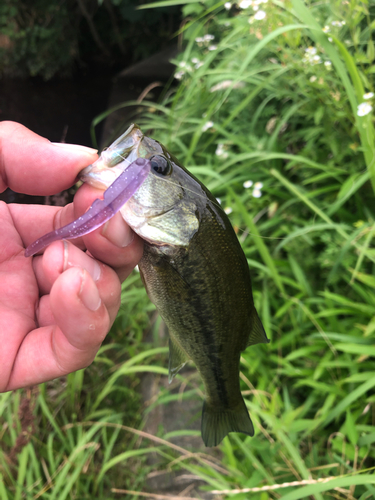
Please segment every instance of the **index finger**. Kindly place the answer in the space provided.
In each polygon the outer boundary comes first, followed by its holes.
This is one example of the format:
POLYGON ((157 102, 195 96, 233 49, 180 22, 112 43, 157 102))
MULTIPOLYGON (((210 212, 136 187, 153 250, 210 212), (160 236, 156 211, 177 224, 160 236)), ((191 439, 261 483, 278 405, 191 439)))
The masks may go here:
POLYGON ((83 146, 59 143, 52 143, 47 139, 34 133, 19 123, 7 121, 2 121, 0 125, 0 193, 9 187, 16 192, 33 195, 48 195, 55 194, 72 186, 76 180, 78 172, 98 158, 96 150, 83 146))

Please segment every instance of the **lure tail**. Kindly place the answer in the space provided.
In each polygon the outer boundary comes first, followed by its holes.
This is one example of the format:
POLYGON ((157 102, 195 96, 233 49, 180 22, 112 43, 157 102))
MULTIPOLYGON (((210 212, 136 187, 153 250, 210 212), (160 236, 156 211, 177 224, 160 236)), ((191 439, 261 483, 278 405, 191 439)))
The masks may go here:
POLYGON ((238 405, 233 408, 223 409, 218 409, 212 404, 206 401, 203 403, 201 432, 203 441, 207 447, 217 446, 229 432, 240 432, 252 436, 254 435, 254 428, 244 401, 242 399, 238 405))

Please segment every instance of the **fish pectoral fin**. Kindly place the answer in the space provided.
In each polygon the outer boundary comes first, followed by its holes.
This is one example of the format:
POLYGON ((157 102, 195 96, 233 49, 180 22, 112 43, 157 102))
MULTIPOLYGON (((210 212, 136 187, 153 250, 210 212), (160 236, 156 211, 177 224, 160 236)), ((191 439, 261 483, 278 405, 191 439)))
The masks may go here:
POLYGON ((249 337, 245 346, 245 349, 250 346, 253 345, 260 343, 269 343, 270 341, 267 337, 266 333, 259 317, 254 307, 254 313, 253 317, 254 319, 251 332, 250 333, 249 337))
POLYGON ((170 337, 169 340, 169 383, 171 383, 173 379, 178 372, 186 363, 189 359, 187 355, 183 349, 179 345, 175 340, 170 337))
POLYGON ((240 432, 252 436, 254 435, 254 428, 244 401, 242 399, 238 405, 233 408, 224 409, 222 410, 218 409, 207 401, 203 403, 201 430, 202 438, 207 447, 217 446, 229 432, 240 432))

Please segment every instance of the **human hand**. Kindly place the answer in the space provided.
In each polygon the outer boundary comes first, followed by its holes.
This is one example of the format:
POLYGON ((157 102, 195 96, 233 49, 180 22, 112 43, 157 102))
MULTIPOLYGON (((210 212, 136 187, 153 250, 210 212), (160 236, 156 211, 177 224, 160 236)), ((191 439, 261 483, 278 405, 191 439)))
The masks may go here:
MULTIPOLYGON (((28 258, 24 256, 25 247, 42 235, 74 220, 85 212, 90 205, 102 192, 84 184, 75 195, 74 202, 63 208, 59 207, 0 203, 0 218, 1 222, 0 247, 0 393, 53 379, 85 367, 91 363, 116 316, 120 305, 121 282, 128 276, 142 256, 143 242, 126 224, 119 213, 102 227, 72 243, 58 241, 49 246, 42 255, 28 258)), ((16 192, 35 195, 48 195, 55 194, 73 185, 80 170, 97 159, 96 152, 88 148, 65 144, 54 144, 15 122, 0 122, 0 193, 9 187, 16 192)))

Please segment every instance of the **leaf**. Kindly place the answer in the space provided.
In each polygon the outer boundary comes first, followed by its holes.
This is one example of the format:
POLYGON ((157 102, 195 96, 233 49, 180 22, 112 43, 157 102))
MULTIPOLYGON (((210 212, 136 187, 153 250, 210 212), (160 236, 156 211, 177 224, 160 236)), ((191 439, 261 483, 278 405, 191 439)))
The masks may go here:
POLYGON ((353 272, 353 278, 354 278, 371 287, 371 288, 375 288, 375 277, 358 271, 355 271, 355 269, 351 268, 348 269, 352 272, 353 272))
POLYGON ((375 55, 374 43, 371 37, 368 42, 367 49, 367 56, 370 63, 373 62, 375 55))
POLYGON ((325 427, 331 422, 335 419, 344 411, 355 401, 372 389, 375 385, 375 376, 361 385, 354 390, 347 396, 336 405, 334 409, 330 411, 330 412, 324 419, 321 426, 325 427))
POLYGON ((355 426, 355 422, 352 414, 349 409, 346 413, 346 418, 345 427, 347 435, 350 441, 353 445, 354 446, 356 446, 358 442, 358 434, 355 426))
POLYGON ((161 7, 169 7, 177 5, 179 5, 194 4, 194 3, 198 4, 200 3, 195 0, 164 0, 166 1, 152 2, 154 3, 145 4, 138 6, 137 9, 140 10, 156 8, 161 7))

